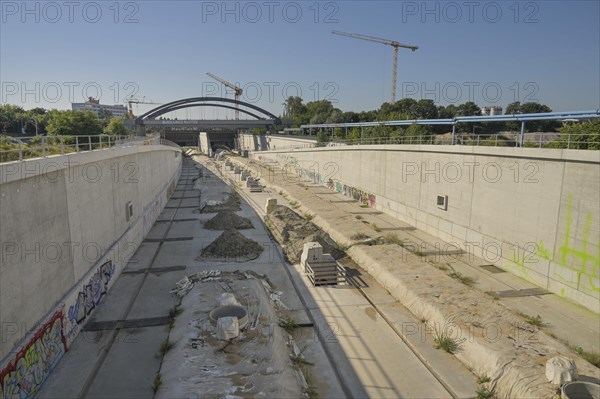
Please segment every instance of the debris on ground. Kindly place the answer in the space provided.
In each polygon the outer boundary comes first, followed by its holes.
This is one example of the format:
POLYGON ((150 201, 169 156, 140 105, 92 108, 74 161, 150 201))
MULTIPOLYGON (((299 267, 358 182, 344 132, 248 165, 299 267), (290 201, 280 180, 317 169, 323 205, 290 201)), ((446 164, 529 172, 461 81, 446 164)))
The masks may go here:
POLYGON ((259 243, 244 236, 236 230, 231 229, 225 231, 214 241, 202 250, 201 256, 195 259, 199 261, 224 261, 245 262, 258 258, 264 249, 259 243))
POLYGON ((204 228, 211 230, 224 230, 235 229, 239 230, 244 229, 252 229, 254 228, 251 221, 248 219, 238 215, 232 211, 219 211, 216 216, 204 223, 204 228))
POLYGON ((303 250, 304 243, 311 242, 317 242, 323 247, 323 251, 330 254, 336 260, 344 257, 346 255, 329 236, 306 218, 301 216, 286 206, 278 205, 272 213, 266 216, 267 223, 273 235, 282 246, 287 257, 290 263, 294 264, 300 262, 300 258, 303 250))
POLYGON ((225 272, 215 275, 215 271, 203 272, 201 279, 199 273, 187 276, 187 280, 195 283, 192 291, 182 299, 181 312, 175 320, 169 338, 178 343, 164 356, 161 371, 162 383, 155 395, 157 399, 177 397, 239 398, 262 397, 307 397, 307 391, 315 392, 316 387, 306 383, 305 373, 312 373, 312 363, 304 359, 303 348, 299 349, 292 337, 276 323, 282 316, 270 297, 274 293, 265 276, 246 271, 225 272), (219 318, 216 323, 210 320, 210 313, 224 302, 234 301, 247 310, 248 323, 245 327, 239 326, 239 335, 235 334, 235 319, 219 318), (219 322, 227 325, 219 327, 219 322), (293 361, 299 357, 303 361, 293 361))
POLYGON ((241 210, 241 201, 239 195, 236 191, 231 191, 224 202, 213 204, 206 204, 200 209, 200 213, 216 213, 222 211, 237 211, 241 210))
POLYGON ((221 271, 217 270, 210 270, 204 271, 189 276, 185 276, 176 283, 175 289, 171 290, 170 293, 175 294, 180 298, 182 298, 188 294, 194 286, 195 283, 199 281, 208 281, 213 280, 217 278, 221 275, 221 271))

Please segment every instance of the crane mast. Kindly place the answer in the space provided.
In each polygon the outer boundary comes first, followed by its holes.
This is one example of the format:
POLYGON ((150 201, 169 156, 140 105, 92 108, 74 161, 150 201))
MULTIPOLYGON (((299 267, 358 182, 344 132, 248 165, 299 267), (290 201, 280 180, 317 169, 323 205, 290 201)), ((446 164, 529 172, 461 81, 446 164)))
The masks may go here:
POLYGON ((207 75, 221 83, 227 87, 228 87, 234 90, 236 103, 235 106, 236 110, 235 111, 235 120, 239 120, 239 106, 237 102, 242 94, 243 94, 243 92, 242 88, 238 87, 232 83, 229 82, 207 71, 207 75))
POLYGON ((372 36, 336 31, 335 30, 331 32, 337 35, 344 36, 357 39, 369 41, 391 46, 393 50, 392 83, 391 104, 395 103, 396 99, 397 76, 398 54, 398 48, 406 48, 412 50, 413 52, 417 50, 419 46, 408 45, 400 43, 396 41, 384 39, 372 36))

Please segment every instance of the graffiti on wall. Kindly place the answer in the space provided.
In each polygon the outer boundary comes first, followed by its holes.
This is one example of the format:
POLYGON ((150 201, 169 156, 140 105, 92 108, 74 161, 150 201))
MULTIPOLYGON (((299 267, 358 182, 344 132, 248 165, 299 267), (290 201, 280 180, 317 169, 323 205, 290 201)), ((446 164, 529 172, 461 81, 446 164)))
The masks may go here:
POLYGON ((68 317, 69 327, 68 331, 65 335, 69 338, 70 343, 77 333, 80 325, 95 308, 100 302, 103 296, 107 293, 109 283, 115 271, 115 266, 112 261, 107 261, 99 267, 95 273, 91 277, 86 284, 84 284, 78 294, 75 302, 68 310, 68 317))
POLYGON ((578 289, 588 290, 596 293, 600 293, 600 287, 597 283, 597 280, 600 276, 600 238, 597 243, 590 243, 590 237, 592 229, 592 215, 590 212, 586 213, 584 222, 581 247, 576 247, 574 243, 574 239, 572 215, 573 202, 572 195, 569 193, 567 201, 567 215, 563 241, 558 248, 558 254, 553 254, 544 246, 544 242, 541 240, 538 246, 537 256, 543 259, 548 260, 565 268, 575 271, 579 281, 569 281, 563 276, 555 272, 552 277, 569 284, 577 284, 578 289), (586 284, 582 286, 582 279, 586 284))
POLYGON ((0 380, 3 398, 25 399, 33 397, 66 351, 67 346, 63 331, 63 315, 62 310, 56 312, 36 333, 28 344, 19 351, 14 358, 0 373, 0 380))

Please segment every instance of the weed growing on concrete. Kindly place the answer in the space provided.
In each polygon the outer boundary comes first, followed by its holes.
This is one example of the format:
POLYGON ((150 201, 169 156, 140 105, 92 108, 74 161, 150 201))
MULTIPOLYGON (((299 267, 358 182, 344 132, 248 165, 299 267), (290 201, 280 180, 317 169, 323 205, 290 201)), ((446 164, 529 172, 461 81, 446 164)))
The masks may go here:
POLYGON ((448 353, 453 354, 459 350, 460 346, 456 340, 449 336, 447 332, 441 332, 436 329, 434 339, 435 345, 436 343, 435 349, 442 349, 448 353))
POLYGON ((364 217, 360 215, 356 215, 355 218, 358 220, 362 220, 363 218, 364 217))
POLYGON ((429 321, 424 317, 422 317, 420 320, 422 324, 425 324, 429 321))
POLYGON ((455 279, 468 286, 472 286, 475 282, 476 281, 472 278, 467 276, 462 275, 460 272, 452 272, 447 275, 454 279, 455 279))
POLYGON ((170 319, 174 319, 180 314, 184 311, 178 306, 180 305, 175 305, 169 312, 169 317, 170 319))
POLYGON ((379 232, 382 230, 376 225, 378 224, 372 223, 371 226, 375 232, 379 232))
POLYGON ((587 361, 597 367, 600 368, 600 354, 598 353, 585 351, 582 347, 578 346, 579 347, 574 348, 574 350, 578 355, 582 357, 587 361))
POLYGON ((356 240, 364 240, 370 238, 368 235, 361 233, 357 233, 353 235, 352 234, 351 239, 356 240))
POLYGON ((291 208, 294 209, 298 209, 300 205, 299 204, 297 201, 291 201, 290 204, 291 208))
POLYGON ((533 325, 538 327, 542 327, 544 324, 540 315, 532 316, 522 313, 518 312, 519 316, 523 317, 528 324, 533 325))
POLYGON ((336 243, 335 248, 339 251, 344 252, 348 250, 350 246, 339 243, 336 243))
POLYGON ((160 372, 158 372, 155 377, 154 381, 152 385, 152 389, 154 394, 156 394, 162 384, 162 377, 160 372))
POLYGON ((304 216, 305 220, 310 221, 314 219, 315 215, 313 214, 305 213, 304 216))
POLYGON ((491 381, 491 378, 486 375, 479 375, 477 379, 477 383, 480 384, 480 385, 491 381))
POLYGON ((384 237, 385 241, 385 243, 392 244, 396 244, 402 247, 404 246, 404 241, 400 239, 397 235, 393 234, 389 234, 384 237))
POLYGON ((175 305, 169 312, 169 317, 170 321, 168 326, 169 330, 173 329, 173 328, 175 324, 175 320, 178 315, 182 313, 183 310, 178 306, 180 305, 175 305))
POLYGON ((283 328, 286 332, 290 333, 290 334, 300 327, 299 326, 294 320, 287 318, 285 319, 280 319, 279 324, 279 326, 283 328))
POLYGON ((308 345, 304 345, 306 346, 302 347, 297 355, 290 355, 291 358, 293 363, 294 364, 299 367, 303 365, 314 365, 314 363, 308 362, 305 358, 303 354, 306 350, 308 345))
POLYGON ((303 369, 303 373, 308 387, 305 391, 305 393, 308 397, 308 399, 316 399, 318 396, 317 388, 316 388, 312 374, 309 370, 303 369))
POLYGON ((482 386, 480 386, 476 391, 477 399, 491 399, 495 398, 495 394, 493 390, 490 390, 489 388, 482 386))
POLYGON ((163 356, 175 346, 175 343, 171 341, 167 338, 161 343, 159 351, 159 356, 163 357, 163 356))
POLYGON ((444 271, 449 270, 448 264, 439 263, 435 263, 434 266, 438 269, 444 271))

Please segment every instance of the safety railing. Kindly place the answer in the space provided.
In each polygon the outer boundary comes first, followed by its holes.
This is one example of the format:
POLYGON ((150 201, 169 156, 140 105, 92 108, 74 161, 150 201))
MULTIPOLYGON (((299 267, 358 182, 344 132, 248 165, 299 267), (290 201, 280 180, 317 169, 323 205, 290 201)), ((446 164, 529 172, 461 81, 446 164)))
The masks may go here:
POLYGON ((180 148, 177 144, 159 137, 127 136, 99 135, 91 135, 85 136, 48 136, 16 137, 4 136, 0 137, 0 162, 22 161, 26 159, 98 150, 102 150, 111 148, 144 145, 165 145, 180 148))
MULTIPOLYGON (((600 133, 567 134, 553 133, 526 133, 525 142, 521 146, 519 134, 505 134, 477 135, 460 134, 455 137, 454 145, 505 147, 546 148, 571 149, 579 149, 600 150, 600 133)), ((299 150, 318 147, 334 147, 354 145, 388 145, 392 144, 433 145, 452 145, 452 138, 448 135, 422 135, 418 136, 397 136, 369 137, 354 139, 340 140, 336 139, 328 142, 316 142, 312 144, 296 144, 288 146, 278 146, 268 150, 281 151, 299 150)))

